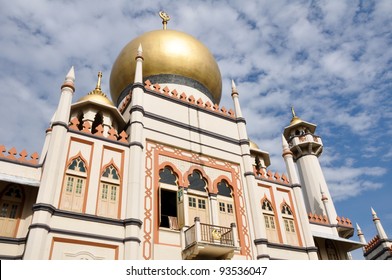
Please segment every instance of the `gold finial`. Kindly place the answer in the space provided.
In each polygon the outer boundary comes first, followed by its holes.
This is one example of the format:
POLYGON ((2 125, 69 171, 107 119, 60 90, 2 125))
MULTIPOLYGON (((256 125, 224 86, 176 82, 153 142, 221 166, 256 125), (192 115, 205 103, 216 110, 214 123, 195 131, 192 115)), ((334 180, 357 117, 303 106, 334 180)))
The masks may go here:
POLYGON ((291 107, 292 115, 293 118, 296 117, 295 110, 294 112, 294 107, 293 106, 291 107))
POLYGON ((166 30, 167 28, 167 23, 170 19, 170 17, 166 12, 162 11, 161 12, 160 10, 159 15, 162 19, 163 29, 166 30))
POLYGON ((292 118, 290 124, 291 125, 292 125, 302 122, 302 121, 296 114, 294 110, 294 108, 292 105, 291 110, 292 114, 292 118))
POLYGON ((98 78, 97 83, 95 89, 88 93, 88 95, 100 95, 106 97, 106 95, 103 91, 102 93, 101 86, 102 73, 100 70, 98 73, 98 78))
POLYGON ((95 89, 97 90, 101 90, 101 83, 102 73, 100 70, 98 73, 98 77, 97 84, 95 89))

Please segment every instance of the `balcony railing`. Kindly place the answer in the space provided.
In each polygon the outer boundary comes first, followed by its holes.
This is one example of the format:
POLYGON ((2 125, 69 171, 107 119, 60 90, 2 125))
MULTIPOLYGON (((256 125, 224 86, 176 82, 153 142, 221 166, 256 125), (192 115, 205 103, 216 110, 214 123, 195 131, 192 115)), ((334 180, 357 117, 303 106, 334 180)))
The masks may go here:
POLYGON ((199 218, 195 218, 195 224, 184 231, 184 252, 187 259, 198 257, 219 257, 223 255, 226 257, 231 256, 236 248, 238 248, 236 227, 233 222, 230 227, 225 227, 208 224, 200 223, 199 218), (191 254, 192 256, 188 258, 191 254))

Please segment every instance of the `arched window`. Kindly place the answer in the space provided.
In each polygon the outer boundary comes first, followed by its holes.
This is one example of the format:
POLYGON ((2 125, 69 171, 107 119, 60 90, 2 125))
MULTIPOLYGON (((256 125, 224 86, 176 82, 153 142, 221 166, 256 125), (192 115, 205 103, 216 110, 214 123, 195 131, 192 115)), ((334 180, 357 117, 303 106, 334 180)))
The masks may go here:
POLYGON ((0 236, 10 237, 14 237, 16 233, 17 223, 22 213, 24 197, 21 187, 16 185, 11 185, 6 188, 1 197, 1 201, 0 203, 1 207, 0 220, 0 236))
POLYGON ((273 242, 279 242, 279 239, 277 229, 276 221, 274 211, 274 209, 270 201, 266 198, 265 197, 262 201, 262 209, 265 225, 267 237, 268 241, 273 242))
POLYGON ((85 163, 80 156, 71 161, 67 168, 64 182, 60 204, 59 208, 65 210, 77 212, 82 212, 84 205, 84 198, 86 189, 86 185, 87 171, 85 163))
POLYGON ((291 208, 289 206, 287 203, 283 203, 281 210, 282 215, 285 228, 285 231, 288 244, 293 245, 298 245, 298 237, 296 233, 295 227, 295 223, 291 208))
POLYGON ((106 167, 102 173, 100 185, 100 190, 98 195, 97 214, 98 215, 113 218, 118 218, 119 214, 119 210, 120 194, 121 190, 120 185, 120 177, 118 171, 113 164, 106 167))
POLYGON ((202 175, 200 171, 194 170, 188 177, 189 184, 188 189, 188 214, 189 212, 188 220, 190 224, 193 224, 195 217, 199 217, 201 223, 205 223, 208 224, 210 220, 209 216, 209 208, 207 188, 207 181, 202 175))
POLYGON ((223 180, 217 184, 218 191, 217 202, 218 200, 219 214, 219 225, 221 226, 230 227, 231 223, 236 223, 233 194, 231 188, 226 180, 223 180))
POLYGON ((175 230, 179 229, 178 223, 177 202, 178 181, 178 177, 174 172, 169 166, 165 166, 164 168, 159 171, 159 227, 169 228, 175 230))

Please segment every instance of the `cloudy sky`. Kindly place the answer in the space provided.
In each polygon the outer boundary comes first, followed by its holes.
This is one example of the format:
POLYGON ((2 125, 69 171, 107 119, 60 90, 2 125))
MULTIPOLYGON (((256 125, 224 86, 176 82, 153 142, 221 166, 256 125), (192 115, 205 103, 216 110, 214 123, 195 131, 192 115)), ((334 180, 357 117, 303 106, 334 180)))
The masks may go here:
MULTIPOLYGON (((392 239, 392 178, 391 173, 392 141, 392 0, 367 1, 318 0, 312 1, 152 1, 147 0, 135 1, 44 1, 0 0, 0 93, 2 106, 0 112, 0 142, 8 149, 15 146, 19 152, 25 147, 29 153, 41 151, 45 131, 56 108, 59 97, 60 87, 69 68, 74 64, 76 75, 76 90, 74 101, 94 88, 98 71, 103 71, 103 91, 109 93, 109 78, 112 64, 124 45, 135 37, 145 32, 161 28, 161 20, 156 13, 164 9, 171 17, 168 28, 187 32, 202 41, 212 52, 216 58, 223 77, 223 96, 221 104, 228 108, 233 108, 230 94, 230 80, 235 79, 250 138, 271 155, 271 170, 281 172, 285 170, 281 154, 281 133, 291 120, 291 105, 302 119, 318 125, 316 133, 323 138, 324 152, 320 159, 339 215, 348 217, 361 226, 368 241, 376 234, 369 207, 375 208, 386 230, 392 239)), ((360 258, 360 253, 354 252, 354 258, 360 258)))

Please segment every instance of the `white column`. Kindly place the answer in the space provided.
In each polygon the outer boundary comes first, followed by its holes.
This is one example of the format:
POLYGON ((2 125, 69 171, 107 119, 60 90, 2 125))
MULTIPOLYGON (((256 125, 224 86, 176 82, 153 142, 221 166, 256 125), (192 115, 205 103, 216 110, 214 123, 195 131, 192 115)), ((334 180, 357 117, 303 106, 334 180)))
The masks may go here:
POLYGON ((268 249, 266 243, 267 238, 264 219, 262 219, 261 206, 256 196, 255 189, 257 186, 250 154, 249 139, 247 133, 245 121, 242 115, 237 90, 234 81, 232 81, 232 95, 237 121, 237 125, 241 149, 243 168, 245 178, 244 191, 246 197, 250 204, 250 215, 252 222, 254 231, 253 234, 254 242, 256 249, 256 259, 269 259, 268 249))
MULTIPOLYGON (((48 139, 48 146, 40 185, 36 202, 38 204, 45 204, 54 207, 58 207, 58 201, 55 201, 56 193, 61 191, 62 186, 63 172, 66 154, 66 136, 68 129, 68 125, 70 112, 70 108, 74 91, 74 86, 75 76, 73 66, 66 76, 65 80, 61 88, 61 94, 58 106, 51 127, 51 135, 48 139)), ((47 227, 50 225, 51 214, 46 211, 36 210, 33 214, 31 227, 25 249, 24 259, 41 259, 48 257, 47 246, 46 242, 48 233, 47 227)))
MULTIPOLYGON (((139 84, 139 86, 134 87, 132 93, 132 99, 130 109, 130 126, 127 132, 129 136, 128 140, 130 145, 129 162, 129 171, 127 185, 127 198, 126 219, 134 219, 138 221, 143 221, 142 204, 144 200, 144 160, 144 153, 143 122, 144 115, 143 108, 143 102, 144 90, 142 84, 143 77, 142 72, 143 59, 141 46, 140 45, 136 57, 135 84, 139 84)), ((129 241, 125 242, 125 259, 141 259, 141 252, 140 247, 143 243, 141 229, 135 224, 126 225, 126 237, 129 241), (141 242, 140 244, 134 241, 135 238, 139 238, 141 242)))

